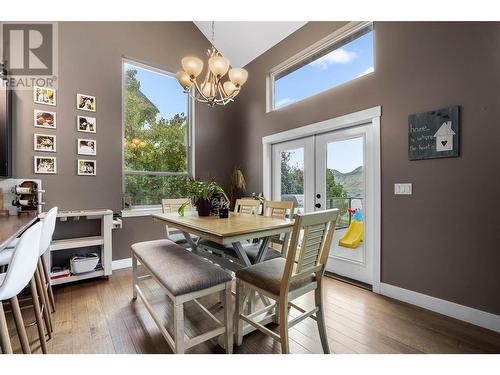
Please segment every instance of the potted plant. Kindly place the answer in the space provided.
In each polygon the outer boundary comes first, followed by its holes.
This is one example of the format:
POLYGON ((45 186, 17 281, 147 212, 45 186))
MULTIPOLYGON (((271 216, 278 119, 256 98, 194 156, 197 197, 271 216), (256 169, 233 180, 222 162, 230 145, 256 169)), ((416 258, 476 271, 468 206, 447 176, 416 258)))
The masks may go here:
POLYGON ((228 199, 222 187, 214 180, 209 181, 211 182, 206 182, 194 180, 190 180, 189 185, 188 183, 189 200, 179 207, 178 212, 180 216, 184 216, 185 208, 189 205, 190 201, 195 205, 199 216, 209 216, 212 208, 211 202, 213 198, 224 197, 227 201, 228 199))

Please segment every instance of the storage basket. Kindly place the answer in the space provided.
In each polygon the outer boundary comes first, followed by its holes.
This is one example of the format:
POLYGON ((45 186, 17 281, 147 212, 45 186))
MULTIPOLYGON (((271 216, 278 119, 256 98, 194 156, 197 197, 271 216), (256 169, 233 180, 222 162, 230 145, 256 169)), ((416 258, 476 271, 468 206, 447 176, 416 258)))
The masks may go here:
POLYGON ((72 274, 79 274, 94 271, 96 267, 99 262, 100 258, 97 253, 92 253, 85 255, 77 255, 73 256, 70 260, 70 266, 72 274))

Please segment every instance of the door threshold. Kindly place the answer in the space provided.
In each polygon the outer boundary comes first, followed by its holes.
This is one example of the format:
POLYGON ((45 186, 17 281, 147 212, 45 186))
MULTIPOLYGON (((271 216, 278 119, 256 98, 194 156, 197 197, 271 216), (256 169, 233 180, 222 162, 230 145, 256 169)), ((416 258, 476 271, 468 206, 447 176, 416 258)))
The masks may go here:
POLYGON ((324 275, 333 279, 361 288, 366 290, 373 291, 372 285, 356 280, 343 276, 337 274, 332 272, 327 271, 326 270, 324 275))

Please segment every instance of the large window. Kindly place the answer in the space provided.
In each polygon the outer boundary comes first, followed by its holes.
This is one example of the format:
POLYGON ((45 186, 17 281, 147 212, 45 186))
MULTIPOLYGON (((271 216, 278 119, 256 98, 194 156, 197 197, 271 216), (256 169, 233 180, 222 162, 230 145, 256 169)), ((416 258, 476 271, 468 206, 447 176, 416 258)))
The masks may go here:
POLYGON ((369 23, 355 26, 352 31, 344 34, 339 37, 333 37, 328 41, 300 56, 294 58, 289 63, 278 69, 271 74, 271 81, 273 85, 272 109, 278 109, 372 72, 374 71, 373 37, 373 25, 369 23))
POLYGON ((124 144, 124 189, 126 205, 137 206, 159 205, 162 198, 174 198, 186 196, 186 182, 191 174, 191 129, 190 102, 178 84, 174 76, 167 72, 125 59, 123 63, 124 144))

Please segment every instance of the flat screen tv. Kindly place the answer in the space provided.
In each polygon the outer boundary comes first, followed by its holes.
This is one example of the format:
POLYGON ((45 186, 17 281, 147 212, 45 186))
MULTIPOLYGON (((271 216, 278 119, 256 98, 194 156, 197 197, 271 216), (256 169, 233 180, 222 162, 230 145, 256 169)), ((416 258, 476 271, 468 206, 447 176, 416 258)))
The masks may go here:
POLYGON ((12 160, 12 134, 11 111, 11 90, 9 90, 6 83, 7 73, 0 63, 0 177, 7 177, 11 176, 12 160))

